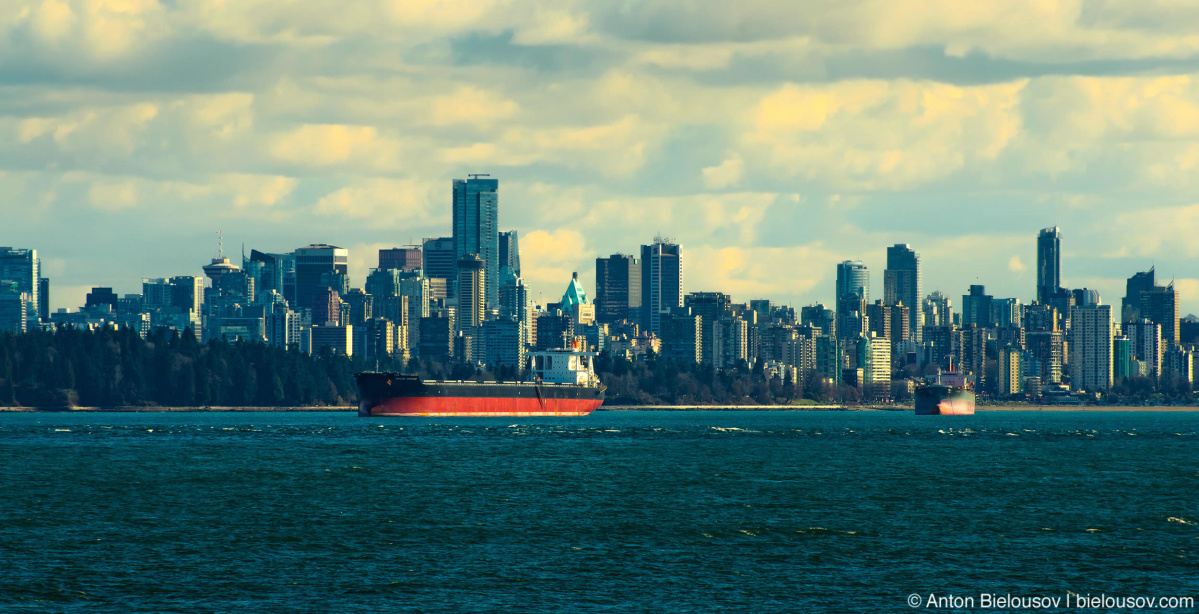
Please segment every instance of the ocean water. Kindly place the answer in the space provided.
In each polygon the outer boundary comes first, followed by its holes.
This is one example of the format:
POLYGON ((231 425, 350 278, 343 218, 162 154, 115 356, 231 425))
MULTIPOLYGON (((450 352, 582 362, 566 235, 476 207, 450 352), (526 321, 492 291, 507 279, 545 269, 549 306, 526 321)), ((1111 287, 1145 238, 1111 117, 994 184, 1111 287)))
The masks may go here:
POLYGON ((7 612, 830 612, 907 612, 909 596, 960 596, 1199 596, 1199 413, 994 412, 968 417, 916 417, 902 412, 599 412, 573 419, 361 419, 350 413, 0 414, 0 611, 7 612))

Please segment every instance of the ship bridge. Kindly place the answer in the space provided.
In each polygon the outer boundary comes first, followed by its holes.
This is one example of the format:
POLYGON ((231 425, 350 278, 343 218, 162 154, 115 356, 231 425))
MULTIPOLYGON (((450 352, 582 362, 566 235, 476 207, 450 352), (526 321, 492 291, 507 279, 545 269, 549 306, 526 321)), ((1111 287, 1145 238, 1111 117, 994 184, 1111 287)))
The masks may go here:
POLYGON ((572 350, 547 350, 528 353, 528 366, 531 380, 544 383, 589 386, 599 386, 599 381, 594 372, 594 357, 597 353, 572 350))

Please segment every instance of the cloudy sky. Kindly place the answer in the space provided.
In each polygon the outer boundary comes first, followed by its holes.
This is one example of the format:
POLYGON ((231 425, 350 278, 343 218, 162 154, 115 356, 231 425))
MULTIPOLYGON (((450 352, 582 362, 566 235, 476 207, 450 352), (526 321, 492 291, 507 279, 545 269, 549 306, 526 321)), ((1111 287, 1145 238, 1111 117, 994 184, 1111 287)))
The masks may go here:
POLYGON ((524 274, 543 299, 555 300, 575 269, 591 289, 595 256, 633 252, 659 232, 684 244, 687 291, 723 290, 739 301, 762 297, 797 305, 832 299, 835 262, 862 258, 872 271, 873 295, 880 297, 886 245, 908 243, 923 254, 925 288, 960 297, 971 283, 984 283, 993 294, 1032 300, 1035 283, 1035 233, 1044 226, 1062 227, 1064 284, 1099 289, 1104 303, 1119 303, 1125 277, 1156 264, 1160 277, 1178 279, 1184 313, 1199 312, 1199 34, 1199 3, 1174 0, 926 0, 922 2, 807 0, 548 2, 493 0, 8 0, 0 17, 0 242, 38 249, 52 284, 52 307, 76 307, 93 284, 139 293, 141 277, 195 274, 217 252, 216 230, 224 231, 227 250, 287 251, 317 241, 349 247, 356 285, 376 262, 377 249, 449 234, 451 178, 486 172, 501 180, 501 227, 520 230, 524 274))

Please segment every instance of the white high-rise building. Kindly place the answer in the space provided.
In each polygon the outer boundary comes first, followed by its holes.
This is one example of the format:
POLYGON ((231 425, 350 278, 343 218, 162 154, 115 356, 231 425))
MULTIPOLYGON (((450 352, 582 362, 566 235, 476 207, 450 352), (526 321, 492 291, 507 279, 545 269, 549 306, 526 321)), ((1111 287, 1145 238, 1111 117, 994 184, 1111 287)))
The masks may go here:
POLYGON ((1070 308, 1071 327, 1069 331, 1069 366, 1072 380, 1071 385, 1075 390, 1102 391, 1111 388, 1113 377, 1112 351, 1113 347, 1113 323, 1110 305, 1095 305, 1070 308))
POLYGON ((1127 322, 1122 324, 1123 332, 1130 342, 1129 349, 1130 357, 1146 363, 1149 377, 1156 378, 1162 375, 1163 351, 1161 325, 1142 318, 1140 322, 1127 322))

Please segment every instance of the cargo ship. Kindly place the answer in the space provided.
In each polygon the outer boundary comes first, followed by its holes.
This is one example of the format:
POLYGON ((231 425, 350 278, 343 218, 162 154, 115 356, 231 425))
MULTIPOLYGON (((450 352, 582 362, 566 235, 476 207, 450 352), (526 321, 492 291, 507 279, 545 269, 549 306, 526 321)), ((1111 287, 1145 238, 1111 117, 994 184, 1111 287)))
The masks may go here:
POLYGON ((595 353, 575 350, 549 350, 529 353, 526 366, 527 378, 524 382, 422 381, 417 375, 371 372, 360 373, 355 375, 359 393, 359 417, 403 416, 460 417, 584 416, 599 408, 604 399, 604 390, 593 370, 595 353))
POLYGON ((975 394, 970 388, 965 374, 951 372, 938 374, 935 383, 918 386, 915 391, 915 415, 973 415, 975 411, 975 394))

